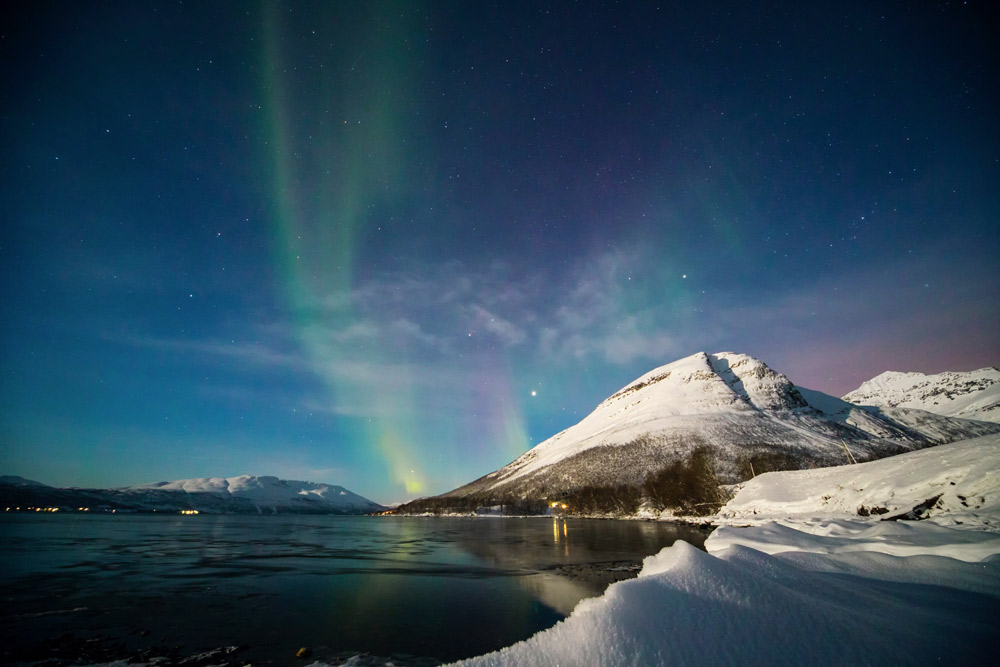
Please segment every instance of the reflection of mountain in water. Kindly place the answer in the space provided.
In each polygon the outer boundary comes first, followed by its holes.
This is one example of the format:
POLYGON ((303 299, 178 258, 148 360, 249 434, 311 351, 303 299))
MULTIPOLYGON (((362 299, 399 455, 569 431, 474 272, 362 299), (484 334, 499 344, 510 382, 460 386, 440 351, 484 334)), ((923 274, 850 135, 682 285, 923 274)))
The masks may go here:
POLYGON ((702 549, 708 532, 698 527, 657 522, 588 520, 556 518, 479 520, 493 525, 487 531, 505 532, 502 524, 507 521, 533 521, 551 525, 551 530, 523 531, 507 535, 507 539, 485 539, 472 533, 466 538, 458 537, 455 542, 464 550, 482 560, 492 568, 511 572, 526 591, 541 602, 567 616, 581 599, 600 596, 611 583, 635 577, 638 573, 643 559, 680 539, 702 549))
POLYGON ((600 596, 604 589, 590 582, 576 581, 563 576, 550 573, 542 573, 521 579, 521 584, 528 593, 544 604, 565 616, 569 616, 578 602, 583 599, 600 596))

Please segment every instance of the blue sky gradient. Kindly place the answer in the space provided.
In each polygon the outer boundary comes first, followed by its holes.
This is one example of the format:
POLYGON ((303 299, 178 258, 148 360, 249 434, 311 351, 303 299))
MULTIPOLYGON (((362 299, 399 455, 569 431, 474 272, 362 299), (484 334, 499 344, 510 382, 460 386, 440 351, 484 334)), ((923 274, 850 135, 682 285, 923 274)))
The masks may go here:
POLYGON ((883 370, 967 370, 1000 363, 1000 154, 997 53, 985 2, 898 5, 885 3, 687 3, 661 7, 648 3, 140 3, 32 3, 2 27, 2 159, 0 469, 54 485, 113 486, 187 477, 262 474, 336 483, 382 503, 442 492, 497 468, 585 415, 605 396, 652 368, 698 351, 732 350, 757 356, 801 385, 840 396, 883 370))

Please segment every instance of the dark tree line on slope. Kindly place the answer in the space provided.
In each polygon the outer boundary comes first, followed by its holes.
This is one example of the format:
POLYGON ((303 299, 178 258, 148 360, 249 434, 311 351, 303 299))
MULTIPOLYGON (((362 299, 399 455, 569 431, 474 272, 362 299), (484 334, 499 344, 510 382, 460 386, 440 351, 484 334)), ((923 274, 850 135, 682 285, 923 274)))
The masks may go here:
POLYGON ((611 514, 628 515, 633 514, 638 510, 642 500, 642 493, 639 488, 625 484, 610 486, 585 486, 571 491, 560 497, 560 502, 565 503, 567 507, 566 514, 581 514, 585 515, 602 514, 611 514))
POLYGON ((675 461, 648 476, 643 486, 642 492, 656 510, 675 509, 686 515, 702 516, 714 514, 727 499, 719 488, 719 481, 715 472, 715 460, 712 451, 707 447, 697 447, 683 460, 675 461))
MULTIPOLYGON (((397 508, 397 513, 472 513, 484 507, 499 507, 505 515, 529 515, 546 513, 552 500, 567 506, 563 513, 570 515, 634 515, 645 500, 656 510, 670 509, 684 515, 703 516, 714 514, 728 498, 720 487, 715 456, 710 447, 698 445, 683 459, 673 461, 647 476, 642 485, 586 485, 547 498, 531 499, 500 495, 476 494, 463 497, 439 497, 420 499, 397 508)), ((742 457, 736 465, 744 478, 774 470, 798 468, 794 457, 762 447, 742 457)))
POLYGON ((800 461, 790 453, 773 450, 764 445, 753 448, 756 450, 740 457, 737 461, 737 469, 741 479, 746 480, 766 472, 799 469, 800 461))
POLYGON ((519 516, 538 515, 545 514, 549 507, 548 502, 544 499, 526 499, 503 496, 497 497, 478 495, 470 495, 462 497, 434 497, 417 499, 408 503, 401 505, 393 511, 397 514, 428 513, 438 514, 455 513, 465 514, 474 512, 485 507, 500 507, 502 514, 519 516))
MULTIPOLYGON (((706 445, 698 445, 683 459, 674 460, 648 475, 641 486, 624 485, 590 485, 575 489, 561 496, 560 500, 568 506, 567 514, 617 514, 630 515, 636 513, 644 500, 657 510, 671 509, 688 516, 707 516, 715 513, 729 499, 721 487, 717 473, 718 465, 712 448, 706 445)), ((750 451, 738 459, 736 467, 742 479, 749 479, 755 475, 771 471, 797 469, 800 462, 791 454, 773 449, 766 444, 750 445, 750 451)))

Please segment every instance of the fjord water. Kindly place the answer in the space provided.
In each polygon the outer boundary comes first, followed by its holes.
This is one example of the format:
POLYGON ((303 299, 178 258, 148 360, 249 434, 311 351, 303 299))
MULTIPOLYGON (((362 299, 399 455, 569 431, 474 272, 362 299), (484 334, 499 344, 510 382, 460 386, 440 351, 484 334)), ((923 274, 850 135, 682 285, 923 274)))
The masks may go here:
POLYGON ((69 645, 59 655, 95 638, 108 649, 91 657, 116 660, 150 647, 167 647, 182 656, 224 646, 241 646, 234 658, 239 664, 292 664, 298 647, 310 647, 315 658, 335 660, 356 653, 393 658, 394 664, 447 661, 491 651, 523 639, 560 621, 581 598, 599 595, 610 582, 635 575, 641 560, 680 538, 701 547, 707 534, 696 528, 653 522, 558 519, 289 516, 23 515, 0 516, 0 627, 10 640, 3 653, 4 662, 29 657, 44 659, 59 645, 69 645))

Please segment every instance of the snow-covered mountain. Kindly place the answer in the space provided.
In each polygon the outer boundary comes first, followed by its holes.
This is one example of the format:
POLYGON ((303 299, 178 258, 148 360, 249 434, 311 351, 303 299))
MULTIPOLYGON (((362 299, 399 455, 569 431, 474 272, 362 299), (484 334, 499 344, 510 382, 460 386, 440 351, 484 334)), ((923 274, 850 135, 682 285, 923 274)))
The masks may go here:
POLYGON ((381 506, 340 486, 302 481, 282 480, 272 476, 243 475, 229 478, 199 478, 139 485, 116 490, 120 494, 137 504, 148 504, 154 507, 178 493, 195 505, 199 505, 206 510, 223 509, 234 511, 249 507, 255 512, 271 513, 288 512, 358 514, 383 510, 381 506))
POLYGON ((989 367, 969 372, 945 372, 933 375, 911 372, 886 372, 864 383, 857 389, 844 396, 843 400, 860 405, 865 405, 916 408, 942 415, 1000 423, 1000 369, 989 367))
POLYGON ((17 503, 39 506, 100 507, 146 511, 175 511, 191 509, 203 512, 269 514, 282 513, 361 514, 385 510, 382 506, 337 485, 279 479, 275 477, 245 475, 231 478, 200 478, 147 484, 115 489, 58 489, 42 485, 0 484, 0 493, 3 497, 24 498, 17 503))
POLYGON ((733 353, 706 354, 702 352, 650 371, 610 396, 582 421, 534 447, 512 463, 469 484, 445 494, 441 498, 546 498, 589 486, 641 485, 648 475, 704 446, 712 452, 719 481, 736 482, 750 476, 745 470, 748 462, 780 459, 782 467, 814 467, 836 465, 854 459, 867 460, 1000 431, 1000 426, 942 416, 919 410, 891 407, 861 407, 816 391, 798 388, 786 377, 751 356, 733 353))

